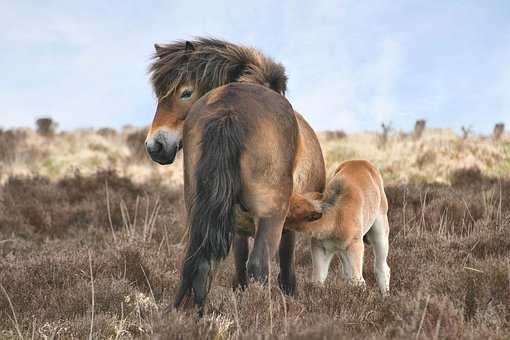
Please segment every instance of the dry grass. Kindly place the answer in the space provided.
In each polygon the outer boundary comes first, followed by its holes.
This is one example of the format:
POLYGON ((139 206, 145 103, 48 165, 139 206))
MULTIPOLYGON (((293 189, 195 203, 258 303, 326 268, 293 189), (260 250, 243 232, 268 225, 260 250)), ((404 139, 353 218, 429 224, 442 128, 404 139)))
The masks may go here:
POLYGON ((75 130, 71 132, 63 132, 48 138, 28 129, 23 129, 0 131, 0 183, 5 182, 10 176, 42 176, 54 181, 74 174, 77 170, 84 175, 94 174, 99 169, 114 170, 121 175, 131 178, 138 183, 145 182, 149 180, 158 179, 167 185, 182 183, 182 173, 181 156, 177 161, 176 166, 171 168, 165 168, 150 161, 145 152, 144 142, 145 136, 145 130, 131 127, 127 127, 121 132, 105 128, 97 130, 87 129, 75 130))
MULTIPOLYGON (((387 129, 386 134, 366 133, 345 134, 341 131, 326 131, 319 135, 328 168, 331 172, 341 160, 356 158, 365 158, 374 162, 383 172, 387 183, 430 182, 449 183, 450 174, 457 169, 476 167, 486 174, 493 176, 505 176, 510 170, 510 140, 504 133, 497 139, 470 134, 465 139, 446 129, 425 129, 420 132, 420 137, 387 129)), ((182 156, 178 157, 177 161, 172 167, 162 167, 150 161, 145 152, 144 144, 146 129, 127 126, 120 132, 106 128, 97 130, 85 129, 59 133, 51 138, 44 137, 29 129, 0 131, 0 183, 5 182, 10 176, 24 175, 30 176, 39 175, 55 180, 71 175, 78 169, 83 175, 93 174, 99 169, 110 169, 139 183, 157 179, 165 185, 182 184, 182 156)))
POLYGON ((483 173, 493 176, 506 176, 510 171, 510 139, 503 137, 497 141, 489 137, 471 135, 463 139, 447 129, 426 129, 418 141, 411 136, 401 132, 389 132, 384 143, 381 142, 381 137, 372 133, 349 134, 346 138, 334 140, 321 138, 321 143, 330 174, 342 160, 357 158, 368 159, 375 163, 382 171, 386 183, 433 182, 449 183, 452 172, 458 169, 473 168, 479 168, 483 173))
MULTIPOLYGON (((326 286, 310 284, 311 261, 307 238, 300 235, 296 256, 298 295, 292 298, 283 296, 272 281, 266 288, 253 283, 245 292, 232 291, 233 260, 229 257, 218 269, 204 318, 198 321, 192 312, 165 312, 165 308, 172 300, 178 282, 185 232, 182 197, 182 172, 180 163, 164 169, 145 160, 137 147, 144 133, 127 126, 122 132, 106 129, 100 131, 80 130, 44 138, 30 130, 0 131, 0 249, 0 338, 81 339, 85 338, 230 339, 272 338, 319 339, 352 338, 356 339, 413 338, 476 339, 480 338, 507 339, 510 329, 510 180, 496 177, 510 170, 510 146, 504 135, 500 140, 471 136, 464 140, 448 131, 427 129, 419 140, 395 132, 390 133, 384 147, 380 147, 376 134, 327 135, 322 141, 329 170, 346 158, 368 158, 381 167, 385 175, 390 203, 391 244, 389 262, 392 269, 391 295, 384 299, 378 294, 372 269, 373 257, 368 246, 364 274, 368 287, 364 290, 349 286, 340 280, 341 263, 335 258, 326 286)), ((277 273, 277 263, 272 262, 273 281, 277 273)))
POLYGON ((89 336, 92 310, 91 294, 94 283, 94 315, 92 338, 242 338, 258 337, 307 339, 312 338, 446 338, 450 339, 487 337, 505 339, 510 331, 510 182, 488 178, 475 171, 454 173, 452 181, 456 185, 434 184, 393 185, 386 188, 390 200, 391 248, 389 262, 392 269, 391 296, 384 299, 378 295, 372 269, 372 257, 368 248, 365 264, 366 291, 348 286, 339 279, 340 263, 335 259, 326 285, 322 287, 311 284, 307 278, 312 268, 306 239, 301 236, 296 256, 299 292, 295 298, 284 297, 273 283, 267 288, 254 284, 243 292, 234 292, 229 288, 234 266, 230 257, 218 270, 204 319, 198 321, 193 313, 163 312, 171 301, 178 281, 184 230, 180 188, 171 189, 156 183, 136 184, 111 172, 103 172, 90 176, 78 175, 53 182, 40 178, 11 178, 0 188, 0 218, 0 283, 6 290, 0 297, 0 338, 18 338, 17 328, 27 338, 85 338, 89 336), (114 235, 110 226, 106 201, 106 181, 108 186, 110 212, 114 235))

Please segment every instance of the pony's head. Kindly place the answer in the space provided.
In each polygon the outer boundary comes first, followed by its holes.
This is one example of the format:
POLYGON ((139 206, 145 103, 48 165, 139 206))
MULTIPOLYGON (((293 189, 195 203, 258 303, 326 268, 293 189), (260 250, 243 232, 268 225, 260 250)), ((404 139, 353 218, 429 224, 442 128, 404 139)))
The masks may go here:
POLYGON ((284 68, 281 64, 275 62, 258 51, 252 48, 236 45, 216 39, 200 38, 194 41, 179 41, 171 44, 163 45, 155 44, 155 53, 149 70, 153 87, 158 100, 156 112, 146 140, 146 149, 153 160, 161 164, 171 164, 174 160, 177 153, 182 147, 182 133, 184 121, 191 106, 207 92, 217 87, 233 82, 245 82, 256 83, 270 88, 282 94, 285 93, 287 79, 284 68))

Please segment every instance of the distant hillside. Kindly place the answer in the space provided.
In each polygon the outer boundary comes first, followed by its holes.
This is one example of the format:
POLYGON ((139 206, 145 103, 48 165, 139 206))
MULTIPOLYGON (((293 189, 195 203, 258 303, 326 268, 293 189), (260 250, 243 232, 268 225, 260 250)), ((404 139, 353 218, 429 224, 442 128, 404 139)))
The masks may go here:
MULTIPOLYGON (((95 173, 99 169, 112 169, 118 171, 119 175, 131 178, 136 182, 156 181, 169 185, 182 183, 182 156, 178 157, 176 164, 164 167, 149 161, 144 149, 145 129, 128 127, 119 132, 112 129, 83 129, 49 135, 38 133, 30 129, 21 129, 0 131, 0 182, 4 182, 10 175, 40 175, 55 180, 78 171, 84 175, 95 173)), ((435 181, 448 183, 452 171, 461 168, 477 167, 485 174, 493 176, 507 176, 510 172, 510 140, 507 135, 496 141, 488 137, 474 136, 463 138, 446 129, 427 129, 419 139, 401 132, 390 132, 384 137, 378 133, 360 133, 346 134, 342 132, 324 132, 319 134, 329 174, 341 161, 356 158, 365 158, 376 164, 382 171, 386 181, 392 183, 435 181)))
POLYGON ((328 138, 327 134, 320 134, 320 139, 329 174, 335 169, 338 163, 346 159, 361 158, 370 160, 380 168, 386 181, 390 183, 399 182, 403 183, 412 182, 440 182, 449 183, 451 174, 454 170, 466 168, 478 168, 485 174, 492 176, 501 176, 506 177, 510 175, 510 139, 506 136, 496 141, 489 137, 479 136, 470 136, 466 138, 461 138, 449 129, 427 129, 417 141, 410 135, 400 132, 392 132, 385 139, 379 133, 359 133, 347 135, 343 138, 328 138))

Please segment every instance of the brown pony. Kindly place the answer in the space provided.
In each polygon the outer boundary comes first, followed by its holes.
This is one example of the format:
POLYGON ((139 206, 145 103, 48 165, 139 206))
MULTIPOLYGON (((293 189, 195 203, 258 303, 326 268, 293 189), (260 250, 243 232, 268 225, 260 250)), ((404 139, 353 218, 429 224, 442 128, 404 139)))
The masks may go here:
MULTIPOLYGON (((253 92, 262 92, 261 87, 266 87, 265 96, 275 96, 286 102, 279 94, 285 94, 287 78, 283 66, 273 61, 255 49, 236 45, 215 39, 201 38, 192 42, 178 42, 161 46, 155 45, 156 52, 153 63, 150 68, 152 85, 158 98, 157 111, 146 140, 147 150, 153 160, 161 164, 171 164, 177 153, 183 146, 183 127, 187 122, 190 110, 195 103, 207 93, 209 101, 229 102, 213 90, 226 84, 235 83, 259 84, 253 92)), ((322 192, 325 184, 325 173, 323 157, 316 135, 300 114, 292 111, 294 123, 298 125, 295 132, 295 144, 287 147, 293 148, 293 152, 285 156, 293 158, 292 179, 292 190, 297 193, 312 192, 322 192)), ((284 293, 293 295, 295 288, 294 257, 295 232, 285 230, 280 240, 279 227, 274 230, 274 239, 271 244, 280 242, 279 251, 280 267, 279 284, 284 293)), ((232 239, 235 254, 236 270, 234 285, 243 287, 248 283, 247 262, 253 266, 253 262, 248 262, 248 236, 235 234, 232 239)), ((272 138, 261 136, 258 143, 267 147, 266 154, 273 160, 277 145, 268 145, 265 141, 279 140, 285 132, 278 132, 279 136, 272 138)), ((203 242, 207 242, 222 232, 212 225, 213 229, 204 236, 203 242)), ((253 165, 259 172, 264 173, 264 167, 271 168, 271 164, 259 163, 253 165)), ((191 227, 193 218, 191 201, 187 199, 187 208, 191 227)), ((279 109, 274 109, 269 111, 278 117, 282 114, 279 109)), ((257 274, 252 270, 250 274, 264 280, 262 275, 257 274)), ((226 124, 225 129, 233 128, 232 124, 226 124)), ((215 155, 219 157, 221 153, 216 150, 215 155)), ((186 188, 186 197, 191 197, 189 193, 186 188)), ((229 237, 226 245, 231 246, 229 237)), ((266 120, 277 125, 280 123, 266 120)), ((273 255, 271 246, 269 255, 273 255)), ((221 191, 224 187, 216 187, 221 191)), ((278 187, 285 184, 277 183, 278 187)), ((259 252, 254 249, 252 254, 259 252)), ((213 163, 219 163, 216 158, 213 163)), ((223 255, 228 252, 228 246, 223 255)))

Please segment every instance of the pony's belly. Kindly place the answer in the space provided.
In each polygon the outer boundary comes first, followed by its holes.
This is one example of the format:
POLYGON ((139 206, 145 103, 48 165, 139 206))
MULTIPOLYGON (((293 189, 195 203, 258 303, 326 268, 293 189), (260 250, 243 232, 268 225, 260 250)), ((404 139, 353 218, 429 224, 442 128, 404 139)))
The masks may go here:
POLYGON ((234 208, 235 230, 235 232, 243 236, 254 236, 256 230, 254 221, 251 215, 247 211, 243 210, 239 204, 236 204, 234 208))

